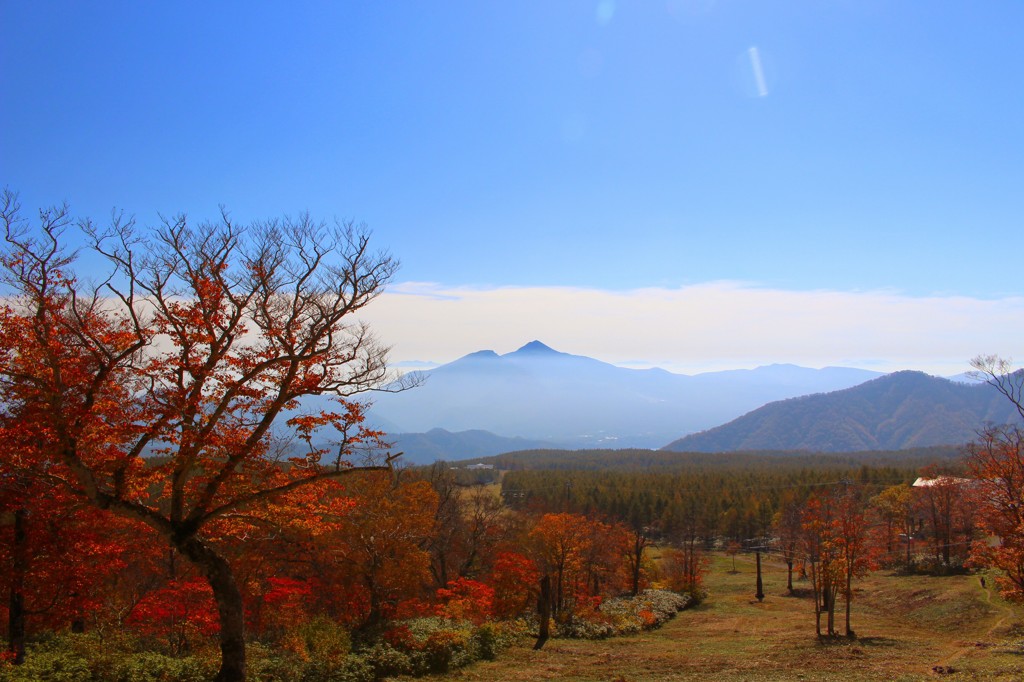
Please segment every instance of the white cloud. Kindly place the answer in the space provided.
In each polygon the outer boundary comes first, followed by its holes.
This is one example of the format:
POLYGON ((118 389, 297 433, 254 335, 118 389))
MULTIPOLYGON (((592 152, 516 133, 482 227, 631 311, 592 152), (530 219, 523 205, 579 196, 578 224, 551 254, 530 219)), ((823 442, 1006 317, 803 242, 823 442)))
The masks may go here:
POLYGON ((912 297, 889 291, 784 291, 735 282, 713 282, 672 289, 654 288, 620 291, 565 287, 456 287, 425 283, 399 283, 366 309, 365 316, 384 342, 393 346, 393 361, 447 362, 479 349, 508 352, 536 338, 558 350, 630 366, 655 366, 686 373, 786 362, 815 367, 830 365, 855 366, 882 370, 919 369, 937 374, 954 374, 968 369, 968 360, 981 352, 1013 356, 1024 336, 1024 297, 980 299, 957 296, 912 297))

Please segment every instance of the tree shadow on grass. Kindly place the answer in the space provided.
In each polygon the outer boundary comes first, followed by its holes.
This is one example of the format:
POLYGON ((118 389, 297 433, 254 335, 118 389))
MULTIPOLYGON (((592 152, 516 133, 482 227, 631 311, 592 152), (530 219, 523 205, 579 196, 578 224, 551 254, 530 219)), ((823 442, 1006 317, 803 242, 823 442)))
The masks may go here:
POLYGON ((893 648, 900 645, 900 641, 896 639, 887 637, 872 636, 848 638, 844 636, 837 636, 833 637, 823 637, 819 639, 819 644, 828 647, 851 647, 893 648))
POLYGON ((852 640, 852 642, 871 647, 888 648, 899 646, 901 642, 897 639, 888 637, 872 636, 862 637, 852 640))

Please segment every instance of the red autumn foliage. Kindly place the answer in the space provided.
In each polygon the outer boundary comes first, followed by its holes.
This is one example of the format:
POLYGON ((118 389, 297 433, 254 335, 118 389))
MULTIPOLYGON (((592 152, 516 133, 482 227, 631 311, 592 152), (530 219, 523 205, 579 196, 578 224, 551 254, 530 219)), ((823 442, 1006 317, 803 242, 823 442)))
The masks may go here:
MULTIPOLYGON (((218 604, 222 661, 218 681, 245 679, 245 631, 243 593, 227 555, 240 512, 259 518, 291 491, 355 471, 349 460, 359 448, 380 446, 380 434, 363 426, 363 407, 348 397, 388 382, 386 351, 353 316, 380 294, 398 266, 388 255, 371 252, 368 233, 353 226, 317 224, 307 216, 239 227, 225 215, 220 223, 193 226, 182 216, 146 232, 118 217, 106 231, 70 217, 65 207, 41 211, 38 227, 21 218, 16 196, 5 191, 0 202, 5 244, 0 256, 0 275, 11 290, 0 310, 0 384, 4 388, 5 471, 58 483, 76 499, 145 525, 202 571, 218 604), (84 232, 86 248, 109 267, 92 286, 76 278, 72 229, 84 232), (337 408, 294 417, 304 395, 339 396, 337 408), (275 450, 274 429, 285 423, 307 448, 303 454, 275 450), (314 445, 313 430, 330 426, 340 435, 335 444, 314 445)), ((387 469, 387 458, 361 468, 387 469)))
POLYGON ((978 524, 990 536, 998 538, 998 542, 978 541, 971 547, 971 563, 976 566, 992 566, 1003 570, 996 580, 1004 598, 1024 603, 1024 430, 1013 427, 992 427, 985 431, 979 440, 969 447, 968 468, 975 481, 971 485, 971 491, 979 507, 978 524))
POLYGON ((495 593, 494 600, 494 615, 500 618, 516 616, 533 605, 534 589, 540 578, 540 573, 534 561, 519 553, 507 551, 497 554, 490 580, 495 593))
POLYGON ((170 646, 177 651, 186 651, 219 632, 219 623, 217 609, 209 583, 200 578, 194 577, 184 580, 172 581, 145 596, 128 615, 125 624, 142 634, 156 638, 167 638, 170 646))
POLYGON ((481 582, 465 578, 460 578, 449 583, 447 588, 438 589, 436 593, 439 602, 437 614, 447 618, 466 620, 479 624, 493 617, 495 601, 495 589, 481 582))

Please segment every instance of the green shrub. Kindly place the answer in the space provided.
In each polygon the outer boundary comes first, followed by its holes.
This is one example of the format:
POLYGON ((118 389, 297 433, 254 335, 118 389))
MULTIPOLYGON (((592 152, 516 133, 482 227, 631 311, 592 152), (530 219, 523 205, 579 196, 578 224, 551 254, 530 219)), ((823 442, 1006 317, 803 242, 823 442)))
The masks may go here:
POLYGON ((525 621, 501 622, 488 622, 476 627, 472 622, 438 617, 426 617, 406 620, 394 625, 383 634, 383 639, 360 653, 374 668, 379 677, 394 675, 421 675, 446 671, 464 666, 482 659, 493 659, 500 650, 510 645, 519 637, 529 632, 529 626, 525 621))
POLYGON ((635 634, 647 629, 658 627, 692 603, 692 597, 665 590, 646 590, 636 597, 625 597, 610 599, 601 604, 598 612, 577 615, 566 622, 558 624, 556 631, 557 636, 570 638, 591 639, 600 639, 612 636, 635 634))
MULTIPOLYGON (((152 651, 132 651, 139 641, 131 638, 105 638, 95 633, 85 634, 60 634, 32 645, 27 653, 25 665, 17 666, 0 665, 0 682, 206 682, 216 676, 220 658, 194 656, 179 658, 152 651)), ((247 644, 248 679, 257 682, 374 682, 375 668, 362 657, 349 654, 348 632, 328 621, 315 620, 297 630, 297 636, 307 643, 310 655, 305 657, 258 643, 247 644)), ((405 670, 412 671, 407 658, 402 654, 406 661, 405 670)))
POLYGON ((464 632, 454 629, 439 629, 429 635, 423 645, 430 672, 440 673, 448 671, 450 667, 460 667, 476 660, 471 651, 467 651, 467 645, 471 642, 464 632))
POLYGON ((343 660, 351 651, 351 642, 349 633, 345 628, 336 622, 324 616, 317 616, 301 625, 288 636, 292 641, 292 648, 297 649, 300 656, 308 660, 315 661, 320 660, 337 663, 343 660))
POLYGON ((306 665, 302 682, 373 682, 377 678, 373 667, 361 657, 355 656, 349 656, 340 661, 334 662, 324 660, 312 661, 306 665))
POLYGON ((361 658, 372 668, 378 678, 400 675, 416 674, 416 668, 408 652, 400 650, 384 642, 378 642, 360 654, 361 658))
POLYGON ((500 628, 496 623, 490 622, 485 622, 479 626, 474 634, 475 643, 481 659, 486 660, 494 660, 501 646, 501 635, 500 628))
POLYGON ((12 666, 5 670, 0 668, 0 680, 7 682, 91 682, 94 678, 86 660, 73 651, 31 648, 26 654, 25 662, 19 666, 12 666))
POLYGON ((249 643, 247 647, 247 671, 248 679, 257 682, 302 682, 305 669, 305 663, 295 655, 278 651, 259 643, 249 643))
POLYGON ((377 679, 373 666, 361 656, 350 654, 338 669, 333 673, 333 677, 330 678, 332 682, 373 682, 377 679))
POLYGON ((114 635, 108 637, 95 633, 78 634, 62 633, 31 645, 26 653, 26 659, 23 665, 0 670, 0 680, 7 682, 34 682, 38 681, 71 682, 101 681, 106 682, 205 682, 216 674, 216 666, 213 662, 194 657, 174 658, 159 653, 134 651, 138 641, 130 637, 114 635))
POLYGON ((156 652, 143 652, 133 654, 120 658, 114 666, 112 680, 119 682, 205 682, 215 676, 218 666, 211 662, 204 662, 194 657, 174 658, 156 652))
POLYGON ((566 622, 558 624, 554 632, 557 637, 581 639, 603 639, 614 635, 622 630, 610 622, 604 622, 590 618, 577 616, 566 622))

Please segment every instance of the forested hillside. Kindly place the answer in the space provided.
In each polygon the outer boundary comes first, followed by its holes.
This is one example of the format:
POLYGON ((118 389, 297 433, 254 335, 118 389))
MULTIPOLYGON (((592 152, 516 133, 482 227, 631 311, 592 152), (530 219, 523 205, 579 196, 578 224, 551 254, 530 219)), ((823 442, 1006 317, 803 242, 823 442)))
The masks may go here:
POLYGON ((627 521, 634 528, 647 528, 650 535, 665 538, 678 538, 683 532, 711 541, 738 541, 766 535, 785 500, 805 500, 811 493, 855 484, 868 496, 888 487, 909 484, 929 465, 956 466, 960 452, 951 448, 929 448, 906 453, 883 452, 857 453, 846 456, 799 453, 669 453, 653 451, 560 452, 512 453, 488 460, 510 469, 502 478, 502 496, 515 509, 568 509, 627 521))
POLYGON ((667 450, 715 452, 742 450, 800 450, 838 452, 882 449, 899 449, 940 445, 956 445, 970 442, 989 423, 1001 424, 1016 418, 1016 412, 997 391, 985 384, 962 384, 916 372, 904 371, 881 377, 852 388, 825 394, 813 395, 771 403, 724 425, 679 439, 666 446, 667 450))
POLYGON ((963 448, 958 446, 934 446, 901 450, 873 450, 840 453, 784 450, 748 450, 728 452, 678 452, 666 450, 628 449, 600 449, 566 450, 548 449, 516 451, 477 460, 504 470, 519 470, 523 469, 544 470, 558 469, 581 470, 665 471, 682 470, 770 469, 779 464, 789 467, 834 469, 866 466, 894 466, 900 468, 917 468, 938 462, 953 461, 963 456, 963 448))

